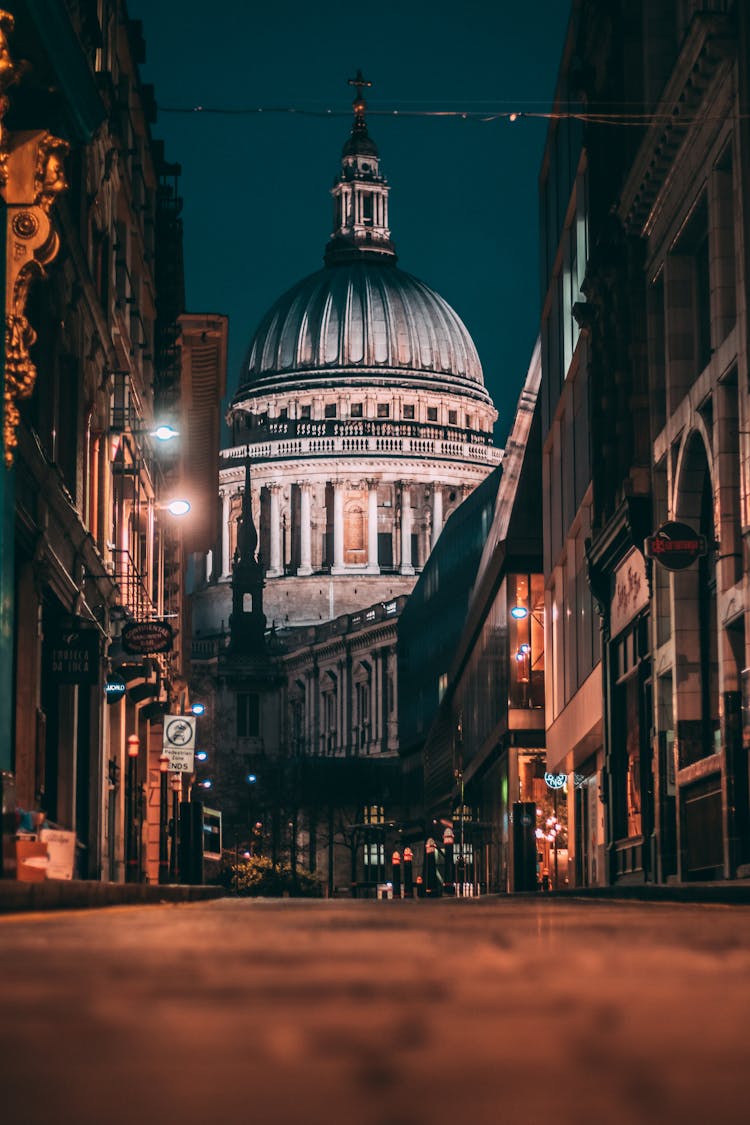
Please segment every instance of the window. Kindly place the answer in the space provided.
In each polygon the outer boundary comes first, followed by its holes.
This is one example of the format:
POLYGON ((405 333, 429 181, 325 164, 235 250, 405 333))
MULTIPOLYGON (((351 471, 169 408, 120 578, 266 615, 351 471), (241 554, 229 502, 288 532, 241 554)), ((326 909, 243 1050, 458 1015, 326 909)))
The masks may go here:
POLYGON ((467 413, 465 416, 465 424, 467 429, 472 429, 472 420, 471 415, 467 413))
POLYGON ((449 410, 448 415, 448 424, 453 426, 457 425, 457 410, 449 410))
POLYGON ((363 418, 363 405, 360 401, 356 403, 352 403, 350 412, 352 418, 363 418))
POLYGON ((414 404, 405 404, 403 408, 403 415, 404 419, 409 420, 413 420, 415 417, 415 409, 414 404))
POLYGON ((337 405, 334 403, 330 403, 324 405, 324 418, 335 418, 337 415, 337 405))
POLYGON ((300 415, 299 415, 301 419, 311 419, 311 405, 301 405, 300 408, 300 415))
POLYGON ((257 693, 237 693, 237 737, 259 737, 260 720, 259 697, 257 693))
POLYGON ((385 864, 385 845, 381 842, 368 842, 363 845, 363 852, 364 874, 366 880, 375 881, 381 881, 384 876, 385 864))
POLYGON ((384 807, 381 805, 370 805, 363 808, 363 823, 369 825, 380 824, 384 824, 384 807))
POLYGON ((388 418, 390 415, 390 405, 387 403, 377 403, 377 418, 388 418))
POLYGON ((433 422, 437 422, 438 418, 438 411, 437 407, 427 407, 427 420, 433 422))

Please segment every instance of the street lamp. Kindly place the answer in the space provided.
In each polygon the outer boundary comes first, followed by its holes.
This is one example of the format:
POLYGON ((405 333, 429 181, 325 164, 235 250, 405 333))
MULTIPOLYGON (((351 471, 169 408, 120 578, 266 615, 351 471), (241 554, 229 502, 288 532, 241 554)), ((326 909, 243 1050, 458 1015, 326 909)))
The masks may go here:
POLYGON ((161 442, 167 442, 179 436, 179 431, 169 424, 160 424, 153 430, 149 431, 150 435, 161 442))
POLYGON ((136 814, 137 804, 136 794, 137 784, 137 771, 140 742, 137 734, 130 734, 127 739, 126 815, 126 831, 125 878, 128 883, 139 882, 137 834, 136 814))
POLYGON ((191 505, 189 501, 183 498, 176 498, 163 505, 164 509, 172 515, 176 517, 181 517, 188 514, 191 509, 191 505))

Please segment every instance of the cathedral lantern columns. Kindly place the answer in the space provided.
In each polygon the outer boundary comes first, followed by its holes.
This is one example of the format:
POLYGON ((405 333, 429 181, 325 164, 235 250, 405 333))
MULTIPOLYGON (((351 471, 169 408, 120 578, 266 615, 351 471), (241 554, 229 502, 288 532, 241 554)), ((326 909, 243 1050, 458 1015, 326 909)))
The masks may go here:
POLYGON ((433 484, 432 491, 432 517, 431 546, 434 547, 441 532, 443 524, 443 497, 442 486, 439 484, 433 484))
POLYGON ((270 537, 270 565, 267 573, 269 577, 276 577, 282 574, 281 539, 281 520, 280 503, 281 485, 277 482, 272 482, 268 487, 270 500, 269 527, 270 537))
POLYGON ((336 479, 333 483, 333 559, 332 574, 341 574, 345 572, 344 557, 344 482, 336 479))
POLYGON ((300 492, 300 562, 297 573, 301 575, 312 575, 311 498, 311 484, 307 481, 301 481, 298 485, 300 492))
POLYGON ((400 574, 413 575, 414 571, 412 556, 412 522, 411 493, 409 483, 402 482, 400 486, 401 500, 401 559, 400 574))
POLYGON ((368 573, 375 574, 380 573, 378 562, 378 503, 377 480, 367 480, 368 499, 368 573))

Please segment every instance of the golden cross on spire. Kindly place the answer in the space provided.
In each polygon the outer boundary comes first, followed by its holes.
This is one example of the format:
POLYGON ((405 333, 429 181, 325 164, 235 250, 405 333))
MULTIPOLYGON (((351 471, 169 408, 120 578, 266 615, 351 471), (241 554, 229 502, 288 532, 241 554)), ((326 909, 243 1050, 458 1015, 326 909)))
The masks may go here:
POLYGON ((353 107, 355 114, 358 118, 363 118, 366 107, 366 103, 362 93, 363 88, 370 88, 373 84, 371 81, 364 79, 361 69, 358 68, 355 78, 348 79, 348 84, 356 88, 356 95, 353 103, 353 107))

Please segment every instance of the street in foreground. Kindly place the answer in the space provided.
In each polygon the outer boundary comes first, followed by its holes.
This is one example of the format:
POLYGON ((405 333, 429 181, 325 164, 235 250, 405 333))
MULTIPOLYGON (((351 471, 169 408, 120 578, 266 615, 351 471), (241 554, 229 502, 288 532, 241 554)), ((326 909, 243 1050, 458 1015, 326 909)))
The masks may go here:
POLYGON ((0 924, 6 974, 0 1004, 4 1119, 33 1125, 240 1122, 381 1125, 620 1123, 747 1122, 748 1014, 750 1007, 750 907, 487 899, 425 903, 236 901, 5 917, 0 924))

